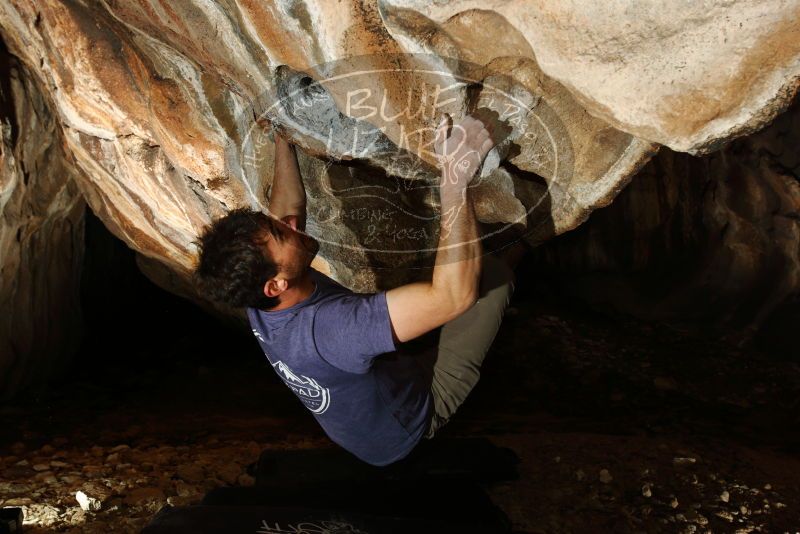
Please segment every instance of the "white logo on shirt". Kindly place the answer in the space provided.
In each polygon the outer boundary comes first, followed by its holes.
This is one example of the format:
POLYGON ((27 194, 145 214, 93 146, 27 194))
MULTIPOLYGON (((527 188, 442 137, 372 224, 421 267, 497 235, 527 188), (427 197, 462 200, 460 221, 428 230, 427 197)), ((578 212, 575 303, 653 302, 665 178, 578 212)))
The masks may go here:
POLYGON ((329 389, 322 387, 313 379, 303 375, 297 375, 285 364, 281 360, 272 365, 275 370, 286 384, 300 399, 303 403, 312 413, 321 414, 325 412, 329 407, 330 401, 329 389))

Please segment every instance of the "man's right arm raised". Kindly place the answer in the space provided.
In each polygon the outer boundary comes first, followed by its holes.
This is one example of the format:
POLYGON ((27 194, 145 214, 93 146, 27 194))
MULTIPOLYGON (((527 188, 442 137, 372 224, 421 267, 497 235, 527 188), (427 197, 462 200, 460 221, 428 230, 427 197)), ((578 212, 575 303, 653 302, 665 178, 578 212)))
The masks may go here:
POLYGON ((469 182, 477 172, 485 156, 494 145, 490 132, 480 120, 467 116, 449 130, 449 119, 446 115, 438 125, 434 146, 442 171, 440 186, 440 235, 431 282, 415 282, 387 291, 387 305, 395 338, 399 342, 409 341, 452 320, 470 308, 477 299, 481 268, 482 247, 473 205, 468 192, 469 182))

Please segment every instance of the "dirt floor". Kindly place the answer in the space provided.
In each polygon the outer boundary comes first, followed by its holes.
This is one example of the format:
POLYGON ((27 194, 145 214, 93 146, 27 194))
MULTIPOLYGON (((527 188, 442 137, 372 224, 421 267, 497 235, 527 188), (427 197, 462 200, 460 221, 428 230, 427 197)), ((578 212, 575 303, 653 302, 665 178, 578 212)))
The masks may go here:
MULTIPOLYGON (((481 382, 445 432, 453 436, 484 436, 515 451, 521 459, 519 480, 489 487, 493 500, 508 514, 517 532, 777 532, 800 532, 800 363, 774 358, 753 348, 735 349, 696 330, 689 331, 600 314, 555 297, 540 286, 529 285, 518 291, 486 364, 481 382)), ((332 447, 310 416, 275 375, 248 334, 226 329, 181 303, 169 301, 145 316, 116 317, 117 327, 94 339, 65 375, 43 391, 32 392, 0 411, 0 505, 24 507, 27 532, 137 532, 162 505, 196 503, 206 491, 216 486, 253 484, 247 468, 263 449, 332 447), (75 496, 80 490, 86 499, 84 512, 75 496)))

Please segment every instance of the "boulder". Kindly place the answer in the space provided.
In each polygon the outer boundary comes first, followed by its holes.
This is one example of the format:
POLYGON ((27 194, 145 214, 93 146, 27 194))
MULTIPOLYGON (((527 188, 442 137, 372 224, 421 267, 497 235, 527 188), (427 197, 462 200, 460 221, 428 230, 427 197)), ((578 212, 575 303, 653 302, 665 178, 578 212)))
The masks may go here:
POLYGON ((275 127, 301 148, 304 174, 310 194, 309 231, 324 241, 316 267, 361 292, 426 275, 438 234, 435 191, 436 171, 429 145, 437 118, 445 111, 457 117, 478 107, 491 109, 512 128, 510 136, 489 157, 474 191, 478 217, 501 245, 520 233, 536 243, 576 227, 597 207, 607 205, 662 142, 682 150, 700 151, 761 126, 784 106, 797 86, 797 42, 788 38, 796 22, 794 2, 759 7, 755 2, 715 2, 676 9, 661 5, 618 4, 589 7, 553 2, 503 2, 481 7, 472 1, 431 3, 414 0, 351 1, 335 4, 287 1, 262 4, 188 1, 169 6, 150 0, 99 3, 0 1, 0 30, 12 51, 31 69, 58 116, 68 149, 81 171, 78 184, 89 205, 113 233, 141 254, 145 271, 166 286, 182 292, 196 257, 195 239, 204 226, 233 207, 243 205, 268 210, 267 193, 271 181, 272 145, 264 133, 275 127), (754 61, 777 43, 781 45, 770 61, 754 61))
POLYGON ((82 172, 77 182, 88 204, 112 232, 140 254, 145 272, 173 292, 192 293, 186 282, 196 258, 195 240, 204 226, 236 205, 268 210, 267 193, 272 177, 272 143, 265 134, 275 127, 299 146, 309 199, 309 231, 324 242, 316 266, 356 290, 365 291, 426 275, 420 264, 430 265, 438 234, 436 170, 429 145, 439 116, 446 111, 456 118, 480 106, 491 110, 514 131, 488 159, 474 193, 478 215, 500 246, 521 233, 535 243, 578 226, 595 207, 608 204, 656 149, 653 144, 616 129, 589 114, 570 90, 540 70, 526 28, 518 28, 493 11, 477 11, 456 15, 438 25, 414 10, 390 9, 387 3, 352 1, 336 4, 292 2, 226 4, 190 1, 168 6, 154 1, 96 3, 0 1, 0 29, 11 50, 32 70, 57 113, 68 149, 82 172), (381 110, 372 116, 363 110, 381 110))
MULTIPOLYGON (((18 66, 5 91, 17 112, 5 130, 0 181, 0 298, 5 309, 15 310, 0 320, 0 389, 11 391, 72 347, 79 316, 75 294, 82 250, 82 217, 84 201, 112 233, 137 252, 140 268, 163 288, 199 300, 189 281, 197 256, 196 238, 211 221, 238 206, 268 211, 276 130, 296 144, 308 196, 308 230, 323 244, 313 266, 357 291, 373 291, 430 275, 439 228, 436 162, 429 144, 443 112, 457 118, 477 110, 502 127, 503 137, 470 187, 489 251, 521 236, 535 245, 580 226, 595 209, 608 205, 663 143, 678 152, 705 153, 764 126, 789 104, 798 87, 798 0, 764 2, 753 0, 585 3, 538 0, 433 2, 417 0, 270 1, 163 1, 0 0, 0 34, 18 66)), ((739 198, 769 190, 784 204, 794 202, 790 186, 760 167, 747 167, 765 183, 736 182, 726 196, 739 198)), ((746 210, 715 216, 741 222, 737 229, 762 228, 765 222, 741 219, 758 213, 746 210)), ((675 161, 675 174, 692 170, 687 156, 669 152, 659 162, 675 161)), ((781 225, 780 248, 791 250, 791 222, 781 225)), ((746 234, 734 232, 725 245, 735 258, 743 248, 734 242, 746 234)))

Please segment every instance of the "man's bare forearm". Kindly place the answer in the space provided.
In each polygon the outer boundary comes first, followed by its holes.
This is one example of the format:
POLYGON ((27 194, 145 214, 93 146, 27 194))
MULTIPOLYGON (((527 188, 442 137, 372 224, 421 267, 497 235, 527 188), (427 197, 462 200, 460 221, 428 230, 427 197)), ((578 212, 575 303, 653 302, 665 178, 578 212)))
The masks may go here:
POLYGON ((301 176, 294 146, 275 132, 275 161, 273 181, 270 194, 269 205, 270 213, 275 217, 280 219, 288 215, 298 215, 298 229, 305 229, 306 205, 306 195, 301 176))
POLYGON ((477 297, 481 268, 482 245, 480 239, 478 225, 469 191, 465 183, 451 183, 459 180, 444 169, 442 178, 444 185, 440 189, 441 212, 440 236, 432 282, 433 290, 443 292, 462 310, 470 307, 477 297))

